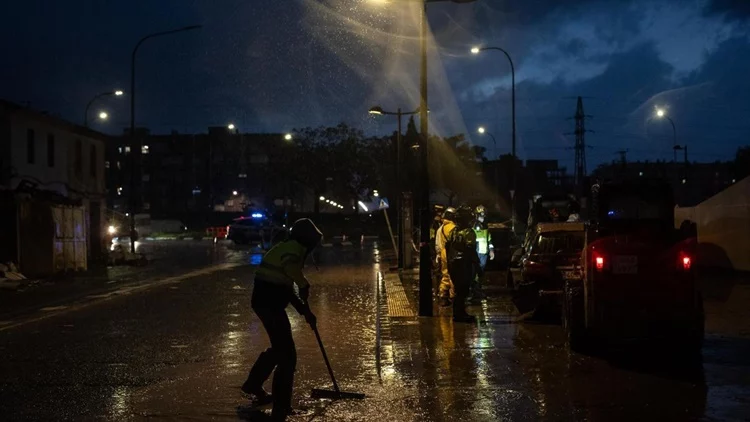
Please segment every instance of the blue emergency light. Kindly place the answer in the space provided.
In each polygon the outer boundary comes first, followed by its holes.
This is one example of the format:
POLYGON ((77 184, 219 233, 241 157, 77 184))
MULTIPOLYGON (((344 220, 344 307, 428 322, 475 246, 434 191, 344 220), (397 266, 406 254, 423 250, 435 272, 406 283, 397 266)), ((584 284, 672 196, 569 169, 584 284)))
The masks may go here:
POLYGON ((265 216, 261 213, 252 213, 251 216, 252 218, 257 219, 263 218, 265 216))

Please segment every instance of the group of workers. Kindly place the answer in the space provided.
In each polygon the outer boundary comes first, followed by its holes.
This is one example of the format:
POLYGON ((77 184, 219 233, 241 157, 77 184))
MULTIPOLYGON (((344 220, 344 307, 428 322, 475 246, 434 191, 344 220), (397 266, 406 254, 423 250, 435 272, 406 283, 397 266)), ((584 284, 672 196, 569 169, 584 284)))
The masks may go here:
MULTIPOLYGON (((303 273, 304 264, 311 252, 320 244, 322 233, 310 219, 302 219, 295 222, 291 228, 287 239, 274 246, 264 256, 256 272, 251 307, 258 317, 270 340, 270 347, 262 352, 252 367, 241 390, 252 398, 254 408, 272 405, 272 421, 284 421, 288 416, 296 413, 292 408, 292 390, 297 358, 290 322, 285 309, 291 304, 315 331, 317 320, 309 305, 310 285, 303 273), (274 372, 272 385, 273 395, 266 392, 262 386, 274 372)), ((442 307, 453 305, 453 319, 457 322, 471 322, 476 318, 466 312, 466 302, 469 295, 475 300, 483 298, 481 286, 487 261, 494 258, 494 251, 485 221, 486 212, 483 206, 472 209, 466 206, 448 208, 440 215, 432 232, 435 243, 436 262, 441 272, 439 292, 442 307)))
POLYGON ((482 290, 485 269, 488 259, 494 259, 494 249, 486 222, 486 209, 481 204, 474 209, 464 205, 457 208, 449 207, 440 213, 436 213, 431 235, 435 246, 435 267, 439 272, 440 280, 438 294, 441 307, 453 306, 453 321, 458 322, 473 322, 476 318, 466 312, 466 301, 470 296, 472 301, 481 301, 484 297, 482 290))

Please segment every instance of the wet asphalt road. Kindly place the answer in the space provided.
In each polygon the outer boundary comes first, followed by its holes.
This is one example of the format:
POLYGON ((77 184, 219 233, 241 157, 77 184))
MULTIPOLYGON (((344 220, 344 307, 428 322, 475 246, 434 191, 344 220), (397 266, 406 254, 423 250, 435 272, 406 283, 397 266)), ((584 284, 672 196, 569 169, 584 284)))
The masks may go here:
MULTIPOLYGON (((750 340, 708 334, 702 365, 682 364, 673 359, 595 358, 566 352, 560 326, 512 323, 514 309, 507 298, 497 296, 471 310, 487 322, 478 325, 454 324, 446 314, 427 319, 389 318, 384 300, 377 301, 378 273, 388 271, 376 249, 325 249, 319 258, 320 271, 308 269, 313 286, 311 304, 318 316, 319 328, 342 389, 367 393, 364 401, 325 402, 308 399, 310 388, 331 386, 314 337, 304 321, 290 309, 299 358, 295 391, 296 403, 308 413, 293 420, 372 421, 615 420, 749 420, 750 413, 750 340), (380 331, 376 321, 381 313, 380 331)), ((259 322, 249 309, 253 266, 259 257, 247 251, 204 242, 199 245, 161 245, 162 253, 178 262, 190 258, 191 268, 204 258, 204 270, 188 278, 165 278, 148 286, 57 311, 53 316, 0 331, 0 412, 3 420, 138 420, 148 418, 175 420, 264 420, 246 410, 239 389, 252 362, 268 344, 259 322)))

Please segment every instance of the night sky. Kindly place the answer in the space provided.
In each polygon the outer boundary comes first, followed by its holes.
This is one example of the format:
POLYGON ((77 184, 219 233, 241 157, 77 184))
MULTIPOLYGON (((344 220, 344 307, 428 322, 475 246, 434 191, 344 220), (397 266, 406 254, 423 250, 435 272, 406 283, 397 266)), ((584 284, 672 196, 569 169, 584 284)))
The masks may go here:
MULTIPOLYGON (((71 1, 29 0, 4 4, 0 16, 0 48, 4 64, 0 68, 0 97, 82 122, 85 105, 97 93, 117 88, 129 91, 130 53, 142 35, 199 23, 202 29, 147 41, 139 51, 137 72, 137 124, 158 133, 206 131, 206 127, 234 122, 244 132, 284 132, 299 127, 335 124, 342 121, 363 128, 367 134, 384 135, 394 129, 393 118, 368 116, 369 107, 414 109, 418 104, 419 3, 406 0, 194 0, 71 1)), ((430 79, 431 130, 442 135, 466 133, 474 143, 493 148, 489 138, 475 133, 480 124, 496 136, 499 154, 510 151, 510 77, 508 61, 500 52, 469 55, 471 45, 503 46, 515 60, 517 81, 518 147, 520 158, 559 158, 571 166, 576 96, 583 96, 591 134, 587 134, 589 170, 599 163, 616 159, 615 151, 629 148, 628 159, 672 159, 672 129, 668 122, 652 119, 656 105, 665 107, 677 126, 678 144, 688 144, 692 159, 703 161, 731 159, 738 146, 750 144, 750 0, 481 0, 468 4, 437 3, 428 5, 431 30, 430 79)), ((107 109, 112 118, 93 127, 109 134, 119 134, 129 121, 129 97, 103 99, 95 109, 107 109)))

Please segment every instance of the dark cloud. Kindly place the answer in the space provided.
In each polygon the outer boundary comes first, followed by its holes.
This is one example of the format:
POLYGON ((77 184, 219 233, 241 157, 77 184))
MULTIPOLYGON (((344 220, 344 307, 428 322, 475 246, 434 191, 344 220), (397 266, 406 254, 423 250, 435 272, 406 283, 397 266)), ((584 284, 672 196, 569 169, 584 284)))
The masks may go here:
POLYGON ((714 15, 722 15, 729 20, 745 20, 750 18, 750 1, 746 0, 710 0, 703 11, 707 16, 714 15))

